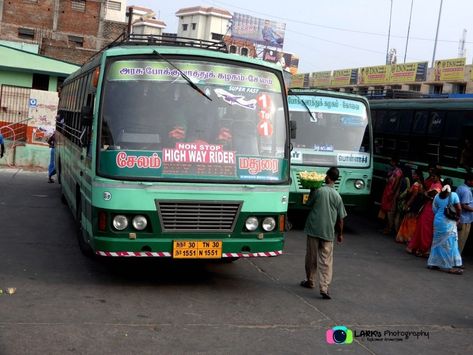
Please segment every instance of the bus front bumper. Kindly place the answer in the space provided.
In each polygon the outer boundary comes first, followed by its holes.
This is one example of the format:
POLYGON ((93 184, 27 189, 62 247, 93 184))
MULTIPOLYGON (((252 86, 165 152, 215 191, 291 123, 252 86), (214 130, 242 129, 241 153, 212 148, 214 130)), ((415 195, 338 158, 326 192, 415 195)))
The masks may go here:
MULTIPOLYGON (((95 237, 93 243, 96 255, 107 257, 173 257, 173 249, 174 241, 215 241, 215 238, 210 239, 202 238, 196 239, 195 237, 186 239, 180 238, 173 239, 169 238, 154 238, 139 240, 124 240, 123 238, 95 237)), ((222 242, 221 249, 221 258, 237 258, 260 257, 271 257, 281 255, 284 244, 284 236, 274 238, 266 238, 262 240, 247 239, 243 238, 217 239, 222 242)), ((188 259, 200 258, 205 259, 215 259, 215 257, 188 257, 188 259)))

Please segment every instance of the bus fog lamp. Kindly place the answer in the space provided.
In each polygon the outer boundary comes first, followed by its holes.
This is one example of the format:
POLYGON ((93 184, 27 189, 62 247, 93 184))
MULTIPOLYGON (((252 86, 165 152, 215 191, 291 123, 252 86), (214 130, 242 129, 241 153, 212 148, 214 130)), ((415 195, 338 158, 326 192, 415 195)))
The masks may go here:
POLYGON ((126 216, 122 215, 116 215, 113 219, 113 227, 117 230, 121 231, 127 228, 128 226, 128 220, 126 216))
POLYGON ((255 231, 258 227, 258 219, 255 217, 250 217, 246 219, 245 226, 248 231, 255 231))
POLYGON ((132 224, 135 229, 140 231, 144 230, 147 226, 147 218, 141 215, 138 215, 134 217, 132 221, 132 224))
POLYGON ((355 188, 358 189, 363 189, 365 185, 364 181, 362 180, 356 180, 354 183, 355 188))
POLYGON ((276 225, 276 222, 274 218, 272 217, 268 217, 264 219, 262 223, 262 227, 265 231, 269 232, 275 229, 276 225))

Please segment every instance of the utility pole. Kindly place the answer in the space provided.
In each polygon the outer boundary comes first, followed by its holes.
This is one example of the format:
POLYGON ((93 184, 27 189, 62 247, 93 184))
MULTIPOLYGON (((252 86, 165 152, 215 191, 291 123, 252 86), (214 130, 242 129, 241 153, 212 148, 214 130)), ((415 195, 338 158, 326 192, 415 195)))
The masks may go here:
POLYGON ((407 32, 406 43, 404 57, 404 64, 406 61, 406 59, 408 47, 409 36, 410 32, 411 22, 413 7, 413 0, 411 0, 410 14, 409 19, 408 28, 407 32))
POLYGON ((392 14, 393 0, 390 0, 390 13, 389 20, 388 37, 387 43, 386 58, 386 64, 389 64, 389 48, 390 40, 391 24, 392 14))
POLYGON ((433 53, 432 60, 432 64, 431 62, 432 67, 434 66, 436 50, 438 37, 439 28, 441 16, 441 12, 442 8, 443 0, 441 0, 440 3, 439 13, 438 17, 438 21, 437 26, 435 39, 433 53))

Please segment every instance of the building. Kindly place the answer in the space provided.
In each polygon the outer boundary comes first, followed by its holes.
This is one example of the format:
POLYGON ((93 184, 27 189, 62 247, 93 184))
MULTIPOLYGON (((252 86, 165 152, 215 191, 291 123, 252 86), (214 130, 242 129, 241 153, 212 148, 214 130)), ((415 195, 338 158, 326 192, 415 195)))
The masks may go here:
POLYGON ((412 63, 393 64, 328 71, 299 74, 292 77, 291 87, 311 87, 380 97, 392 95, 395 91, 397 97, 421 96, 458 95, 473 94, 473 65, 466 65, 466 58, 438 59, 430 69, 427 61, 412 63))
POLYGON ((96 52, 117 38, 126 29, 125 6, 126 0, 97 0, 93 1, 79 0, 21 0, 5 1, 1 0, 0 5, 0 40, 5 40, 38 45, 38 54, 73 63, 82 64, 96 52))
POLYGON ((13 165, 46 167, 49 162, 49 153, 46 141, 55 129, 58 98, 58 86, 68 75, 79 68, 75 65, 36 54, 37 46, 24 44, 1 42, 0 50, 0 132, 7 141, 7 154, 0 161, 0 165, 13 165))
POLYGON ((226 10, 212 7, 195 6, 197 7, 182 8, 176 12, 176 16, 179 17, 177 36, 182 37, 193 38, 202 40, 217 41, 222 41, 229 30, 230 21, 232 18, 232 14, 226 10))

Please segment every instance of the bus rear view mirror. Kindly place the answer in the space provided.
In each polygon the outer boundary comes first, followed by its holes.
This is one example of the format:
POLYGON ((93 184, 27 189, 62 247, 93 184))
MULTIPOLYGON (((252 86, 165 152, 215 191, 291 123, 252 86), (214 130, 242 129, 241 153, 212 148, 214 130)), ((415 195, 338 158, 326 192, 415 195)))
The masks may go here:
POLYGON ((93 108, 90 106, 83 106, 81 112, 81 117, 82 125, 85 126, 89 127, 92 125, 93 113, 93 108))
POLYGON ((290 137, 291 139, 295 139, 296 138, 296 134, 297 126, 296 121, 291 120, 289 123, 290 123, 290 137))

